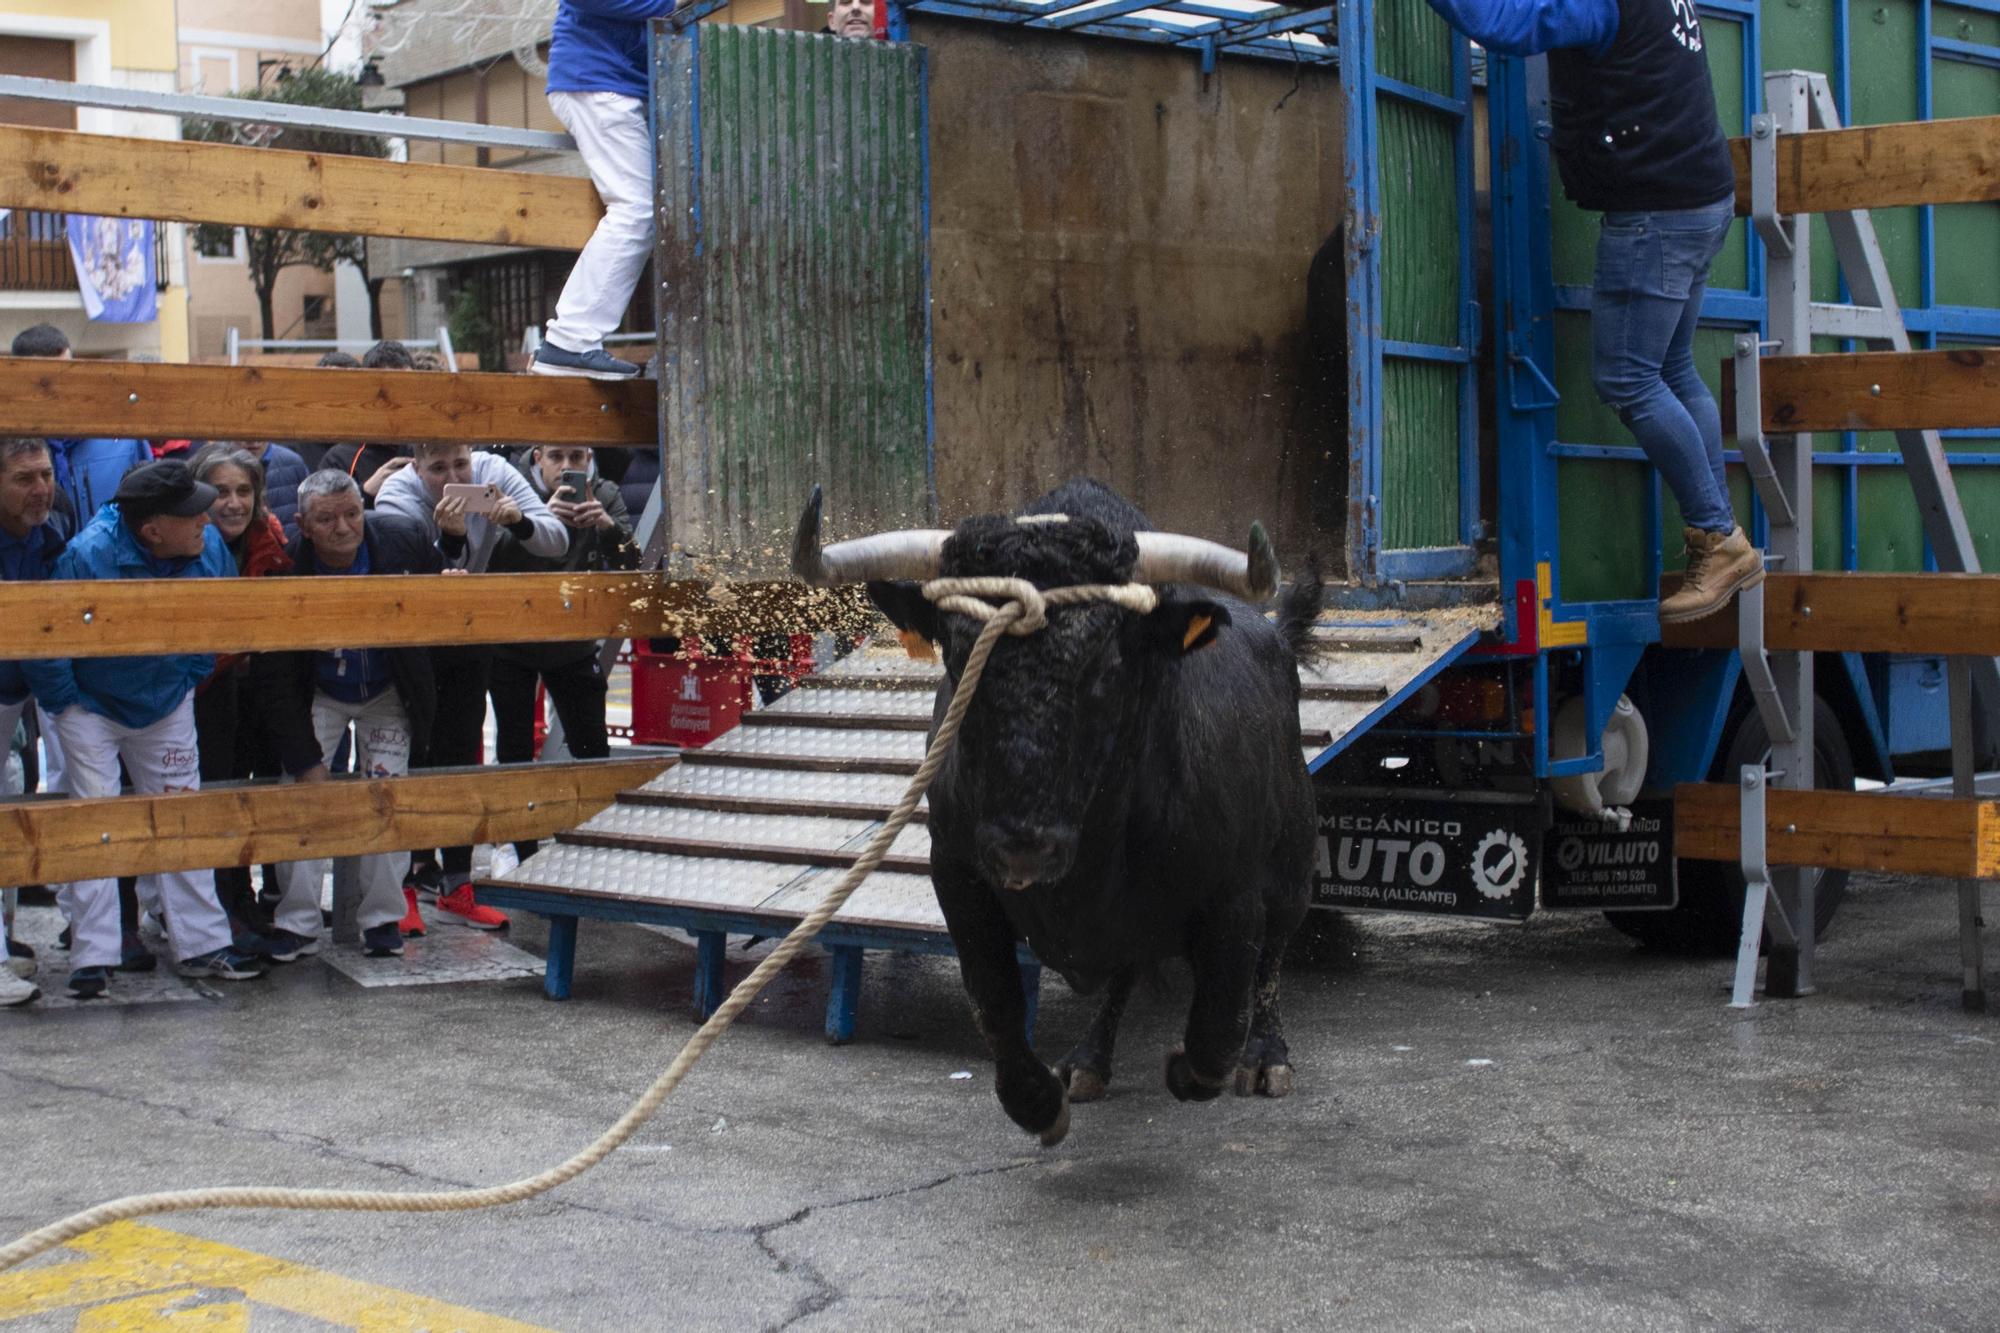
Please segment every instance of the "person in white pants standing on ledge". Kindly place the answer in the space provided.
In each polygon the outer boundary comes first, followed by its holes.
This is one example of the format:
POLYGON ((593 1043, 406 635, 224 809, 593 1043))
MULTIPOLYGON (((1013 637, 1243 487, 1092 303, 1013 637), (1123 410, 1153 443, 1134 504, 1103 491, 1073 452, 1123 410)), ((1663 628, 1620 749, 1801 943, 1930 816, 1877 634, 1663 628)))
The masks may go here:
POLYGON ((606 211, 571 271, 530 368, 534 373, 614 380, 639 376, 641 367, 610 355, 602 341, 621 322, 653 244, 653 150, 647 115, 649 88, 646 22, 672 13, 676 0, 561 0, 552 28, 547 85, 550 108, 574 139, 606 211))

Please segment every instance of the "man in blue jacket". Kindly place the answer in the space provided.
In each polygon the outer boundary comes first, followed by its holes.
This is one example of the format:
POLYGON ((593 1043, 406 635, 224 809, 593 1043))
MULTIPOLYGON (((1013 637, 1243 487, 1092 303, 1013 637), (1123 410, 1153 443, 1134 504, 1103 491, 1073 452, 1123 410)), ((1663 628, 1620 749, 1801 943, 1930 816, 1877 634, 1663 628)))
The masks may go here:
MULTIPOLYGON (((54 723, 66 755, 70 795, 81 799, 118 795, 121 759, 141 795, 198 789, 200 785, 192 690, 212 669, 213 657, 202 653, 159 656, 37 660, 22 664, 31 691, 54 723)), ((206 516, 217 495, 178 460, 160 460, 128 472, 112 499, 75 537, 52 567, 53 579, 197 578, 233 576, 233 559, 206 516)), ((231 926, 215 895, 212 875, 179 870, 140 878, 140 900, 162 911, 182 976, 230 980, 260 977, 263 965, 233 950, 231 926)), ((58 901, 73 927, 70 992, 82 999, 102 995, 123 956, 117 881, 107 878, 64 885, 58 901)))
MULTIPOLYGON (((48 577, 72 530, 68 516, 56 509, 56 488, 49 448, 45 440, 29 438, 0 438, 0 581, 38 581, 48 577)), ((0 660, 0 796, 19 795, 5 762, 7 747, 30 701, 28 683, 19 663, 0 660)), ((12 958, 0 960, 0 1005, 24 1004, 40 996, 38 987, 9 969, 12 958)), ((23 965, 32 970, 32 959, 23 965)))
POLYGON ((652 247, 653 151, 646 113, 649 90, 646 23, 674 12, 675 0, 560 0, 551 35, 547 84, 549 106, 574 139, 606 211, 572 269, 530 369, 535 373, 607 379, 636 377, 641 368, 607 353, 602 340, 620 324, 652 247))
MULTIPOLYGON (((70 496, 80 521, 95 512, 112 498, 123 475, 134 466, 153 460, 151 447, 143 440, 111 438, 54 438, 48 440, 57 485, 70 496)), ((68 338, 53 325, 43 324, 30 327, 12 339, 11 350, 13 356, 71 360, 72 350, 68 338)))
POLYGON ((1734 520, 1725 478, 1719 410, 1692 362, 1692 345, 1710 265, 1726 240, 1734 214, 1735 175, 1716 107, 1695 0, 1428 0, 1444 20, 1498 54, 1549 55, 1554 151, 1566 194, 1582 208, 1602 212, 1592 299, 1594 383, 1602 399, 1615 408, 1676 497, 1685 523, 1688 558, 1684 582, 1658 609, 1663 624, 1697 619, 1721 610, 1737 590, 1763 581, 1763 560, 1734 520))

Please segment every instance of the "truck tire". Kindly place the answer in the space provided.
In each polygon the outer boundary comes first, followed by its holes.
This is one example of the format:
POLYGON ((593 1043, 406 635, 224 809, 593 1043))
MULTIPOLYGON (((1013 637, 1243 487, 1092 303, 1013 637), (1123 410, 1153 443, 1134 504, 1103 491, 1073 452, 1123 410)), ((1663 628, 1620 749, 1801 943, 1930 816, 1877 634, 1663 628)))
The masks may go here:
MULTIPOLYGON (((1746 885, 1738 865, 1723 862, 1683 860, 1678 863, 1679 901, 1674 909, 1662 912, 1606 912, 1609 923, 1647 948, 1663 952, 1708 957, 1733 955, 1738 945, 1746 885)), ((1838 719, 1824 699, 1814 697, 1815 786, 1824 789, 1853 789, 1854 761, 1838 719)), ((1709 780, 1734 784, 1741 766, 1766 759, 1772 746, 1763 721, 1754 706, 1740 712, 1729 729, 1709 780)), ((1843 870, 1820 870, 1815 894, 1815 937, 1823 935, 1843 896, 1848 873, 1843 870)))

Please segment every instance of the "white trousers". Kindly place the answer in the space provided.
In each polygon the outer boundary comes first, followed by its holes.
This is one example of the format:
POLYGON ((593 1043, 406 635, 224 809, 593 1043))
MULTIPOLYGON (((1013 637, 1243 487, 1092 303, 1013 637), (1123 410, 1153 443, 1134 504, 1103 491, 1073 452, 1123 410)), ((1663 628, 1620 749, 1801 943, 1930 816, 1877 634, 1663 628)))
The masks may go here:
MULTIPOLYGON (((165 716, 144 728, 129 728, 75 704, 53 720, 67 760, 69 794, 80 799, 118 796, 121 758, 137 793, 148 795, 200 789, 198 750, 191 693, 165 716)), ((231 945, 232 930, 215 894, 212 872, 174 871, 139 878, 140 902, 156 905, 163 913, 176 959, 182 961, 231 945)), ((120 910, 115 878, 70 883, 59 890, 58 903, 73 927, 71 966, 116 966, 122 959, 120 910)))
POLYGON ((546 325, 545 340, 566 351, 581 353, 595 349, 621 323, 653 244, 653 150, 643 100, 611 92, 556 92, 547 94, 552 111, 574 139, 606 211, 580 255, 559 297, 555 318, 546 325))
MULTIPOLYGON (((332 756, 350 723, 354 726, 354 771, 365 778, 398 777, 408 774, 411 740, 404 707, 392 686, 364 704, 343 701, 315 691, 311 718, 322 755, 332 756)), ((330 864, 327 858, 283 864, 278 868, 282 895, 273 917, 277 928, 309 938, 317 938, 322 930, 321 891, 330 864)), ((362 894, 356 921, 363 930, 401 920, 406 909, 402 892, 402 867, 408 863, 407 853, 379 853, 359 857, 362 894)))

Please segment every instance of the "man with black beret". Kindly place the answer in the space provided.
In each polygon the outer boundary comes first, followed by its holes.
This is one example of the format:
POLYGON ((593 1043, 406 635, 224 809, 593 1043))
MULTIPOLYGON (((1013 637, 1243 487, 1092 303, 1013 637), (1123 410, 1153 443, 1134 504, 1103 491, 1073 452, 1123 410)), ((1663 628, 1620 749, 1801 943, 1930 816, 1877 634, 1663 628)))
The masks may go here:
MULTIPOLYGON (((174 655, 36 660, 21 664, 32 693, 53 721, 67 760, 70 795, 80 799, 119 794, 121 759, 141 795, 200 788, 192 699, 193 687, 212 670, 213 657, 204 653, 174 655)), ((207 578, 234 575, 234 561, 207 517, 217 495, 180 460, 162 460, 136 466, 122 477, 113 500, 98 511, 56 560, 50 575, 54 580, 207 578)), ((262 975, 262 964, 233 950, 230 924, 215 895, 212 875, 179 870, 140 878, 140 902, 162 912, 182 976, 241 981, 262 975)), ((69 991, 81 999, 102 995, 123 955, 117 881, 107 878, 64 885, 58 899, 73 928, 69 991)))

